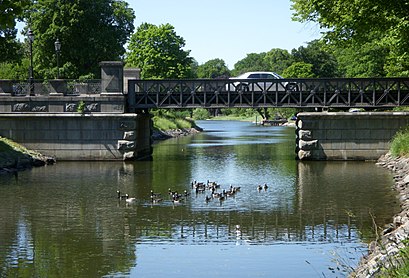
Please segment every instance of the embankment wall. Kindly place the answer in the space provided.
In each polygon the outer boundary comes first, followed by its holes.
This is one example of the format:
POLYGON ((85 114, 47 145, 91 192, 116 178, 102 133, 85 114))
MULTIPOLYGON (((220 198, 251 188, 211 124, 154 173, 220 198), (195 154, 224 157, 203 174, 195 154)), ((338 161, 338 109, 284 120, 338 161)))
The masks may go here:
POLYGON ((296 130, 296 154, 298 159, 305 160, 376 160, 389 151, 390 142, 396 132, 409 124, 409 113, 405 112, 322 112, 318 113, 300 113, 297 115, 296 130))
POLYGON ((151 140, 151 118, 149 114, 130 114, 100 113, 96 114, 64 113, 11 113, 0 115, 0 136, 9 138, 23 145, 29 149, 37 151, 45 155, 54 157, 58 160, 126 160, 150 158, 152 153, 151 140))

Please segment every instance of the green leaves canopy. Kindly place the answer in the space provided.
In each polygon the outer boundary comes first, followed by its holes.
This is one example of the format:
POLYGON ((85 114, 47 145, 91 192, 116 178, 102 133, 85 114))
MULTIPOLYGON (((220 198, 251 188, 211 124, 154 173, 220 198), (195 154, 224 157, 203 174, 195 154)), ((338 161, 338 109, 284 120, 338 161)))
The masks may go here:
POLYGON ((191 73, 192 58, 189 57, 190 51, 183 50, 186 41, 175 33, 173 25, 167 24, 157 26, 149 23, 142 23, 137 29, 136 33, 131 36, 129 47, 129 52, 126 59, 126 65, 130 67, 139 67, 141 70, 141 77, 145 79, 149 78, 154 79, 186 78, 191 77, 191 73))
POLYGON ((226 78, 230 77, 230 72, 227 66, 226 65, 224 60, 220 59, 213 59, 208 61, 202 65, 199 66, 197 70, 197 77, 200 78, 226 78))
POLYGON ((386 46, 389 50, 385 69, 388 75, 409 75, 409 0, 398 0, 392 1, 378 0, 292 0, 293 4, 292 7, 295 12, 294 19, 303 22, 310 21, 317 22, 325 32, 325 38, 330 42, 340 45, 347 46, 376 41, 380 45, 376 46, 384 51, 386 46))
POLYGON ((29 0, 5 0, 0 2, 0 62, 15 61, 21 58, 20 51, 21 47, 16 38, 17 33, 16 24, 17 19, 21 19, 23 15, 25 8, 29 4, 29 0))
POLYGON ((85 0, 39 0, 34 2, 28 23, 35 35, 34 48, 34 63, 36 71, 43 77, 49 78, 55 77, 56 61, 54 43, 57 38, 61 41, 60 64, 62 68, 62 78, 75 78, 92 73, 98 77, 100 72, 99 61, 119 60, 125 52, 124 46, 134 29, 133 21, 135 17, 133 11, 126 2, 118 0, 97 0, 93 1, 85 0))

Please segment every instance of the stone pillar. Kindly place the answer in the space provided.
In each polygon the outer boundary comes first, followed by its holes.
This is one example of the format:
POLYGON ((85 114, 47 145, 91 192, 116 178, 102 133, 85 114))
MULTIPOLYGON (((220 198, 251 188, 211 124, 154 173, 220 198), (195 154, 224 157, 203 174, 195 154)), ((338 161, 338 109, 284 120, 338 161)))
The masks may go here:
POLYGON ((123 62, 117 61, 104 61, 100 62, 101 70, 101 95, 123 95, 123 62))
POLYGON ((138 68, 125 68, 124 71, 124 94, 128 94, 128 80, 140 79, 140 69, 138 68))

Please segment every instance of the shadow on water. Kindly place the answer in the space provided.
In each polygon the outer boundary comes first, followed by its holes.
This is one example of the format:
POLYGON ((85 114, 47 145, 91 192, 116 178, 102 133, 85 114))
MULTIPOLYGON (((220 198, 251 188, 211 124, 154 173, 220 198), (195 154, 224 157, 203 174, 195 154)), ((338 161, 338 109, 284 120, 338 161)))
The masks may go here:
POLYGON ((390 174, 372 163, 358 162, 298 162, 294 160, 294 129, 279 127, 259 127, 246 123, 208 121, 200 124, 206 132, 190 137, 169 140, 154 145, 154 160, 130 163, 114 162, 62 162, 50 167, 38 168, 20 173, 18 181, 8 176, 0 177, 0 272, 1 276, 50 276, 75 277, 90 276, 175 277, 182 274, 198 277, 228 275, 271 277, 272 272, 281 277, 317 277, 324 273, 326 277, 341 277, 354 265, 365 250, 363 243, 373 239, 374 233, 369 213, 375 215, 378 226, 387 223, 398 208, 390 174), (221 202, 215 198, 205 201, 212 194, 209 190, 196 194, 190 185, 193 180, 204 182, 215 181, 220 184, 219 192, 232 186, 241 188, 239 192, 221 202), (174 191, 191 193, 179 204, 174 204, 168 194, 169 188, 174 191), (137 199, 131 204, 117 199, 116 189, 137 199), (163 202, 152 204, 150 198, 151 190, 162 195, 163 202), (258 185, 266 184, 269 188, 258 190, 258 185))

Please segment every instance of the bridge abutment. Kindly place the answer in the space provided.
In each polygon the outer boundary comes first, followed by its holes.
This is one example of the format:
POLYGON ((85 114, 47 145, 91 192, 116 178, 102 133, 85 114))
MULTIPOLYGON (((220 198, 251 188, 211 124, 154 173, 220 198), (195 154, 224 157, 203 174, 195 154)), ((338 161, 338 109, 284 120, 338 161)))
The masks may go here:
POLYGON ((409 113, 402 112, 324 112, 322 113, 299 113, 296 125, 296 150, 297 158, 301 160, 375 160, 389 151, 390 142, 397 131, 409 124, 409 113))
POLYGON ((24 113, 14 114, 2 114, 0 118, 0 136, 9 138, 23 145, 28 148, 39 152, 45 155, 54 156, 58 160, 123 160, 150 159, 152 154, 151 139, 151 116, 147 114, 111 114, 47 113, 24 113))

